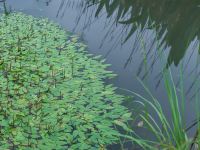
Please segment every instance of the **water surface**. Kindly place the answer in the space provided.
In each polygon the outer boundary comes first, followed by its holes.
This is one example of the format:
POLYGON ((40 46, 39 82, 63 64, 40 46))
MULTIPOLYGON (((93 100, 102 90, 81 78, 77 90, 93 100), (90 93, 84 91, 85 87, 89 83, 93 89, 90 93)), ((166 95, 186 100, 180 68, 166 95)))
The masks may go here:
MULTIPOLYGON (((137 77, 141 79, 147 86, 155 97, 157 97, 167 115, 170 116, 170 111, 168 107, 167 98, 162 80, 161 71, 166 67, 170 67, 176 84, 178 87, 180 76, 180 70, 183 70, 184 83, 184 87, 186 95, 186 118, 188 124, 195 118, 193 110, 194 108, 194 102, 193 98, 195 94, 199 92, 195 84, 199 79, 199 47, 200 25, 200 2, 197 0, 151 0, 147 1, 141 0, 100 0, 100 2, 93 0, 7 0, 7 4, 12 11, 20 11, 38 17, 46 17, 58 23, 64 28, 76 34, 81 40, 87 44, 89 53, 96 55, 102 55, 103 58, 106 58, 106 63, 113 64, 108 70, 113 70, 118 76, 114 79, 108 82, 113 84, 118 87, 128 89, 139 93, 144 96, 148 96, 144 89, 138 81, 137 77)), ((129 106, 129 108, 136 109, 135 106, 129 106)))

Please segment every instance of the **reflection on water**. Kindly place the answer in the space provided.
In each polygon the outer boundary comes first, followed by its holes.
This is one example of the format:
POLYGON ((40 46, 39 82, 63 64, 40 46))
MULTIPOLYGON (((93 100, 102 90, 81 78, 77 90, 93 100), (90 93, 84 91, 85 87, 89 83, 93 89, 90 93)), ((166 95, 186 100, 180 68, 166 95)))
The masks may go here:
POLYGON ((172 0, 164 0, 160 1, 156 0, 145 1, 137 0, 113 0, 115 1, 102 0, 99 5, 99 9, 97 11, 97 15, 100 9, 105 6, 109 16, 113 14, 116 9, 117 11, 117 16, 116 21, 120 23, 131 24, 131 30, 127 38, 133 33, 138 24, 142 26, 142 28, 153 28, 157 30, 159 35, 163 34, 166 29, 167 31, 165 38, 163 39, 171 49, 168 58, 168 62, 169 64, 173 63, 177 65, 183 57, 189 45, 194 39, 196 36, 199 40, 200 24, 200 10, 199 6, 200 2, 197 0, 178 0, 180 1, 172 0), (123 15, 128 14, 128 19, 123 19, 123 15))
MULTIPOLYGON (((180 1, 172 0, 164 0, 160 1, 156 0, 148 0, 150 1, 139 0, 85 0, 85 2, 80 3, 84 10, 93 5, 97 6, 95 13, 95 17, 99 16, 104 8, 106 9, 107 17, 111 17, 115 16, 114 23, 128 25, 129 27, 128 31, 126 31, 127 35, 123 41, 123 43, 127 41, 135 32, 139 27, 141 31, 151 29, 155 29, 157 32, 157 39, 161 38, 166 31, 165 37, 164 37, 162 42, 166 42, 167 46, 171 47, 170 52, 168 58, 168 63, 169 65, 173 63, 177 66, 185 54, 187 49, 190 44, 195 38, 199 39, 200 29, 200 2, 197 0, 178 0, 180 1)), ((72 8, 75 4, 75 1, 70 1, 62 0, 58 14, 62 8, 66 10, 66 6, 72 5, 72 8)))

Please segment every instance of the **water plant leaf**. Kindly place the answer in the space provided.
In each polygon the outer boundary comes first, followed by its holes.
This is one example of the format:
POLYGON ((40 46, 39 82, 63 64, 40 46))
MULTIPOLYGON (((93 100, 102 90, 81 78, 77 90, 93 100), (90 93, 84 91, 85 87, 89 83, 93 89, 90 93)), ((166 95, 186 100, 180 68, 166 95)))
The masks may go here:
POLYGON ((126 108, 122 105, 124 97, 115 93, 115 88, 111 85, 106 85, 104 81, 115 76, 112 72, 106 70, 107 65, 102 62, 99 56, 94 58, 85 51, 85 46, 77 41, 77 37, 72 37, 58 25, 46 19, 40 19, 20 13, 10 13, 12 14, 0 16, 0 53, 0 149, 70 149, 77 150, 99 149, 103 149, 108 145, 115 143, 120 139, 119 135, 119 131, 113 127, 117 124, 126 130, 129 130, 125 123, 129 120, 131 115, 126 108))

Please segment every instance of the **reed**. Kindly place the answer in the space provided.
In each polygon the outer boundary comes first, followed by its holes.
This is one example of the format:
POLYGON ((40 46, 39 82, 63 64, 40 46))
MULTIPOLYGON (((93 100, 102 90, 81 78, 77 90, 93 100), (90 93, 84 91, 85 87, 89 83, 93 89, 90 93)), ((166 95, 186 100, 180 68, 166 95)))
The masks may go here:
MULTIPOLYGON (((155 97, 153 95, 146 85, 139 79, 138 79, 141 84, 147 93, 149 95, 150 99, 143 96, 135 92, 125 89, 121 89, 133 94, 137 102, 141 104, 144 108, 142 112, 139 114, 141 122, 144 122, 143 128, 148 129, 149 133, 154 140, 150 140, 145 137, 140 137, 136 134, 132 136, 127 136, 128 139, 131 140, 141 146, 142 149, 155 149, 186 150, 199 147, 200 142, 199 129, 199 119, 195 120, 192 125, 186 128, 185 108, 186 108, 185 103, 185 98, 183 86, 183 77, 180 72, 181 83, 179 88, 175 85, 170 68, 163 71, 163 78, 165 89, 167 96, 167 100, 169 104, 170 116, 166 116, 163 107, 159 102, 159 100, 155 97), (191 128, 195 128, 196 132, 193 138, 189 138, 188 132, 191 128)), ((195 110, 196 118, 199 118, 199 108, 197 107, 195 110)), ((196 102, 196 106, 198 106, 198 95, 197 94, 196 102)))

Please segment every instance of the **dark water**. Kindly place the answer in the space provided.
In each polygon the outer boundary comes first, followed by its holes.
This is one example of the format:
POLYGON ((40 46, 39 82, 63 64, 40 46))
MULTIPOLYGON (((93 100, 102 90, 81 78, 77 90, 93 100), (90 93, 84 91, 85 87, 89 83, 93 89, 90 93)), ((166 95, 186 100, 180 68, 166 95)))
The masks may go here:
POLYGON ((161 72, 163 68, 170 67, 172 71, 174 79, 178 85, 180 77, 180 70, 183 70, 184 80, 184 87, 186 95, 186 118, 188 124, 195 118, 194 111, 194 103, 193 96, 200 91, 195 86, 199 79, 199 48, 200 26, 200 1, 198 0, 137 0, 100 0, 100 3, 96 0, 7 0, 7 4, 12 11, 21 11, 39 17, 46 17, 58 23, 66 29, 78 35, 88 46, 88 51, 95 55, 101 55, 107 59, 106 63, 113 64, 109 69, 114 71, 119 76, 111 81, 115 86, 131 90, 148 97, 143 87, 141 86, 136 77, 141 78, 155 97, 157 97, 167 115, 170 116, 170 111, 168 107, 167 97, 165 91, 162 80, 161 72))

